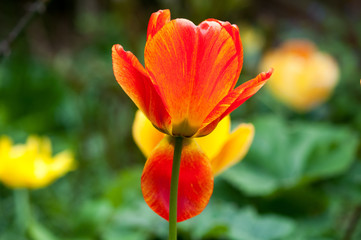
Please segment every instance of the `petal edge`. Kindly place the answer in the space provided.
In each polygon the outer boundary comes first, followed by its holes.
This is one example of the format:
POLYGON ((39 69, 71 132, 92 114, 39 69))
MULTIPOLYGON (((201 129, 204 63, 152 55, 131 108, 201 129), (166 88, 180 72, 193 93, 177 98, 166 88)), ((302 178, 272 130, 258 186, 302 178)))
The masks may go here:
POLYGON ((248 124, 242 123, 230 135, 228 139, 223 146, 218 155, 211 160, 211 164, 213 169, 213 174, 218 175, 230 167, 234 165, 243 159, 247 153, 252 143, 254 136, 254 127, 252 124, 248 124))
POLYGON ((207 117, 205 121, 203 122, 202 127, 196 134, 197 137, 204 136, 212 132, 219 122, 222 119, 242 104, 252 96, 259 90, 260 90, 273 73, 273 67, 267 72, 263 72, 257 75, 255 78, 244 83, 232 91, 224 98, 218 104, 207 117))
POLYGON ((163 10, 160 10, 156 12, 152 13, 152 14, 149 21, 147 31, 147 40, 153 37, 166 23, 170 21, 170 11, 167 9, 163 10))
POLYGON ((126 52, 121 45, 118 44, 113 46, 112 51, 113 69, 115 77, 117 81, 124 91, 132 100, 137 106, 149 119, 156 127, 166 132, 170 129, 170 117, 164 104, 152 82, 150 80, 144 68, 133 54, 128 51, 126 52))

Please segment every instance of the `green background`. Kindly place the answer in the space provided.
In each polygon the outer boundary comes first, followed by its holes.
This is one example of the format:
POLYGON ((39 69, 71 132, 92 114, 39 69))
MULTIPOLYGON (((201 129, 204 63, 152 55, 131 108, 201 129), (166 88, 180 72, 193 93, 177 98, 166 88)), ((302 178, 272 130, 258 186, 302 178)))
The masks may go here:
MULTIPOLYGON (((172 18, 187 18, 197 24, 208 17, 223 20, 239 25, 241 33, 250 29, 255 37, 252 41, 244 41, 244 65, 238 84, 250 79, 260 71, 258 65, 264 52, 291 38, 304 38, 315 42, 320 50, 331 54, 340 66, 340 81, 329 101, 306 114, 297 114, 274 99, 265 88, 231 114, 233 125, 243 122, 252 122, 256 128, 256 136, 249 153, 243 161, 216 178, 213 197, 204 212, 195 218, 179 224, 179 239, 235 239, 248 240, 281 239, 294 240, 361 239, 361 164, 360 159, 361 103, 360 72, 361 60, 361 2, 356 0, 338 1, 230 0, 201 0, 197 1, 163 0, 154 1, 138 0, 51 0, 42 14, 36 14, 7 50, 7 54, 0 57, 0 135, 9 135, 16 143, 24 142, 29 134, 45 135, 51 137, 55 153, 67 148, 75 153, 78 167, 48 187, 30 192, 32 212, 37 221, 25 238, 43 240, 61 239, 78 240, 103 239, 166 239, 168 232, 167 223, 147 207, 140 192, 140 178, 145 159, 132 140, 131 127, 136 107, 117 84, 112 71, 111 47, 118 42, 136 55, 142 63, 148 21, 152 12, 167 8, 171 10, 172 18)), ((0 183, 0 240, 24 239, 16 229, 13 191, 0 183)), ((0 40, 6 38, 17 23, 29 10, 33 1, 2 0, 0 4, 0 40)))

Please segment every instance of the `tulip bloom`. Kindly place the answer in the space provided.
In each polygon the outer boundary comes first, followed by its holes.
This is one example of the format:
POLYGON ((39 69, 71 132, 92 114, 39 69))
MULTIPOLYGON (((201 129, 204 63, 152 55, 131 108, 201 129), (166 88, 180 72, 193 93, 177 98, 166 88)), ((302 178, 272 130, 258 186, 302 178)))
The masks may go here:
POLYGON ((258 91, 272 74, 272 70, 260 74, 255 78, 234 89, 243 65, 243 52, 238 27, 227 22, 211 19, 204 21, 197 26, 190 21, 185 19, 170 20, 170 10, 161 10, 152 14, 149 22, 145 50, 145 69, 131 52, 126 52, 120 44, 114 45, 112 49, 113 68, 115 77, 121 87, 156 128, 167 135, 160 142, 150 155, 145 165, 142 177, 142 191, 146 202, 155 212, 167 220, 169 216, 169 200, 172 171, 172 159, 175 147, 175 137, 182 137, 184 142, 181 156, 179 177, 177 221, 182 221, 197 215, 206 207, 213 190, 213 171, 209 160, 193 138, 208 135, 214 130, 219 122, 258 91))
POLYGON ((34 136, 30 136, 25 144, 13 145, 11 140, 7 137, 0 137, 0 180, 6 185, 12 188, 39 188, 47 186, 56 179, 73 169, 74 165, 74 160, 72 154, 68 151, 64 151, 59 153, 53 157, 51 155, 52 153, 50 140, 47 138, 39 138, 34 136))
POLYGON ((299 112, 304 112, 309 111, 326 101, 329 97, 338 81, 339 73, 339 69, 337 64, 333 58, 328 54, 319 52, 313 43, 306 40, 289 40, 283 44, 280 48, 273 50, 266 54, 261 64, 261 69, 266 69, 270 66, 274 66, 277 70, 273 75, 269 82, 268 86, 274 96, 291 108, 299 112))

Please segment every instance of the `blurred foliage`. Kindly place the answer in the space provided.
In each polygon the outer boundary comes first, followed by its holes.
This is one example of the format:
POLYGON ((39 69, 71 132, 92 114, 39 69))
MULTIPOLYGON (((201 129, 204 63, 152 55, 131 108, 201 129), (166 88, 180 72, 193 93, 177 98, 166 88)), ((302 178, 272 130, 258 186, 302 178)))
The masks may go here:
POLYGON ((271 116, 263 116, 265 117, 255 119, 253 122, 257 131, 252 147, 244 162, 228 170, 223 176, 227 180, 236 187, 245 192, 251 196, 261 196, 270 194, 280 189, 286 189, 294 187, 299 184, 307 184, 313 181, 343 173, 348 169, 354 160, 358 143, 358 136, 349 129, 338 127, 332 127, 325 124, 313 123, 293 122, 291 126, 287 126, 283 120, 277 117, 271 116))
MULTIPOLYGON (((244 65, 239 83, 254 77, 258 71, 258 65, 263 52, 290 38, 305 38, 315 42, 319 49, 333 55, 339 64, 341 72, 339 84, 330 100, 311 112, 304 114, 294 113, 276 100, 264 89, 233 113, 232 117, 235 122, 253 122, 256 128, 256 137, 249 153, 243 161, 217 178, 211 202, 203 213, 193 219, 179 224, 180 239, 236 239, 251 240, 274 239, 361 239, 361 222, 357 214, 361 211, 361 152, 360 143, 361 121, 360 102, 361 31, 360 0, 332 1, 310 0, 297 2, 280 0, 263 1, 235 0, 214 1, 166 0, 88 0, 64 1, 52 0, 44 13, 35 17, 11 46, 9 55, 0 60, 0 134, 10 135, 16 142, 24 142, 28 134, 47 135, 52 139, 55 153, 67 147, 76 153, 79 168, 48 187, 30 192, 32 212, 36 220, 26 238, 44 240, 60 239, 77 240, 104 239, 164 239, 167 235, 167 223, 150 210, 142 198, 140 187, 140 176, 145 159, 135 145, 131 135, 131 126, 136 108, 117 84, 113 76, 111 60, 111 45, 119 43, 132 52, 142 61, 148 20, 152 12, 165 8, 171 9, 172 17, 187 18, 197 23, 207 18, 226 20, 239 25, 244 48, 244 65)), ((13 195, 11 190, 0 184, 0 240, 23 239, 16 230, 13 195)), ((5 38, 28 9, 31 2, 26 0, 16 1, 6 0, 0 2, 0 40, 5 38)))

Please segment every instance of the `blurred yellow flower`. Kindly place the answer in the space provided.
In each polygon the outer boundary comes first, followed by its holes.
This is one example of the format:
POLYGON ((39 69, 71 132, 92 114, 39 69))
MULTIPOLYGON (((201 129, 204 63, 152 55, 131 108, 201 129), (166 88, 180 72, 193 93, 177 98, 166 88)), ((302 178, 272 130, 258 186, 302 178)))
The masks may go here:
POLYGON ((329 55, 325 53, 319 52, 314 44, 307 40, 288 40, 280 47, 266 54, 261 63, 261 69, 265 69, 271 66, 275 69, 274 73, 268 83, 268 87, 275 96, 281 101, 298 112, 306 112, 318 106, 327 100, 331 94, 339 78, 339 68, 335 60, 329 55))
MULTIPOLYGON (((214 175, 217 175, 242 160, 248 151, 253 140, 254 136, 254 125, 242 123, 230 134, 230 119, 229 115, 222 120, 221 120, 214 131, 205 137, 197 138, 195 140, 207 156, 210 159, 214 175)), ((148 157, 165 135, 157 130, 139 109, 138 109, 133 125, 133 137, 136 143, 145 156, 148 157)))
POLYGON ((2 136, 0 139, 0 180, 9 187, 14 188, 40 188, 48 185, 58 178, 74 168, 74 161, 72 153, 68 151, 64 151, 59 153, 53 157, 50 155, 52 154, 51 143, 47 137, 41 138, 34 136, 28 137, 26 144, 13 145, 11 140, 7 136, 2 136))

